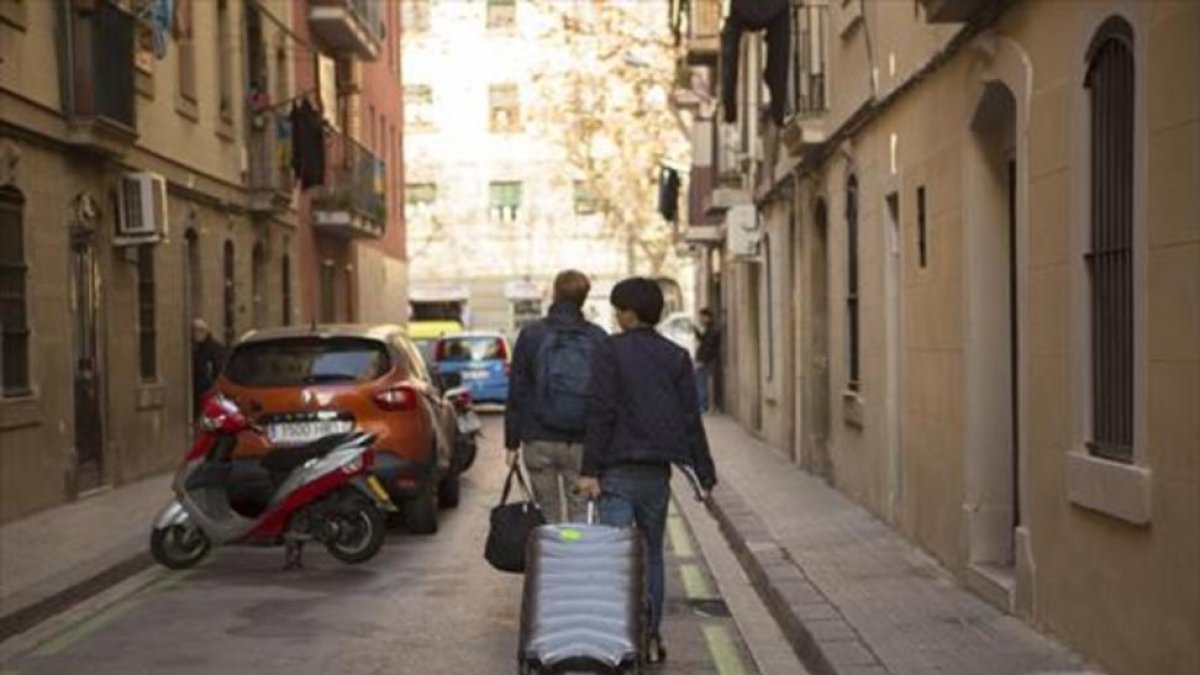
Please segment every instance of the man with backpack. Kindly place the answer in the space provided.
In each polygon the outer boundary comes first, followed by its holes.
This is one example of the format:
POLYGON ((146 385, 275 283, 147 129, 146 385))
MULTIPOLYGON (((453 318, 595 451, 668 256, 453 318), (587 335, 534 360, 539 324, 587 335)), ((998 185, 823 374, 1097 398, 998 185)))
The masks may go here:
POLYGON ((509 466, 522 458, 529 475, 534 496, 548 520, 580 521, 586 517, 586 501, 571 488, 579 475, 588 420, 593 353, 597 344, 607 336, 603 329, 585 320, 581 310, 591 289, 587 276, 577 270, 565 270, 554 279, 553 302, 546 317, 525 327, 517 338, 512 365, 509 396, 505 416, 505 444, 509 466))

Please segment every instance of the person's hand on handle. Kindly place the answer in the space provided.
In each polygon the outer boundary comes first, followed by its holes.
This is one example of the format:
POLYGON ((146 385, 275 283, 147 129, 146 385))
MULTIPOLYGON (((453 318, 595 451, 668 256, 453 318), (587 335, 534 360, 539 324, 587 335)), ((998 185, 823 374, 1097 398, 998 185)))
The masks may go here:
POLYGON ((595 500, 599 499, 601 492, 600 482, 597 478, 586 476, 580 476, 575 483, 575 489, 577 493, 589 500, 595 500))

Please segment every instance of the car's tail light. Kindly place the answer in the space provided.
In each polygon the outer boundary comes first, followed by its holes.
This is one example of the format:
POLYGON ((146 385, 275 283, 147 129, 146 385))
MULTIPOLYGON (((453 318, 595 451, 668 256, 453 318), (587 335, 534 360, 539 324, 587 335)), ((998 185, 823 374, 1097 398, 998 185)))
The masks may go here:
POLYGON ((498 359, 505 361, 507 363, 509 359, 508 346, 504 340, 497 340, 498 344, 497 355, 498 359))
POLYGON ((400 386, 381 391, 374 396, 374 400, 377 406, 384 410, 391 411, 403 411, 412 410, 417 407, 418 396, 416 391, 410 387, 400 386))

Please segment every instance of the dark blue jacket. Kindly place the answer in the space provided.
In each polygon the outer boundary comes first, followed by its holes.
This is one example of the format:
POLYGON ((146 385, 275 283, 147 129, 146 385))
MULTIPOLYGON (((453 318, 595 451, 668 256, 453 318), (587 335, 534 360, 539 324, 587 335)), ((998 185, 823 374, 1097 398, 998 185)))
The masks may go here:
POLYGON ((593 358, 592 389, 593 395, 581 475, 599 477, 605 468, 623 464, 685 464, 691 466, 706 489, 716 484, 716 476, 700 414, 692 363, 688 353, 652 328, 643 327, 607 338, 598 346, 593 358))
POLYGON ((586 321, 578 307, 568 302, 559 302, 552 305, 546 318, 530 324, 523 328, 517 340, 514 350, 505 419, 505 448, 516 449, 524 442, 535 441, 550 441, 583 443, 585 432, 571 434, 547 428, 539 422, 536 412, 537 370, 535 359, 543 340, 555 329, 561 327, 583 327, 598 343, 607 336, 603 329, 586 321))

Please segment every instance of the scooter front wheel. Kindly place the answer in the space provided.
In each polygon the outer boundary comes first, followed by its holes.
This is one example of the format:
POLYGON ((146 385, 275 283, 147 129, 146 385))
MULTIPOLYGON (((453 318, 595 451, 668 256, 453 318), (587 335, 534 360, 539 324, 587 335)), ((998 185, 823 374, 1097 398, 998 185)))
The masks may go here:
POLYGON ((189 521, 174 523, 162 528, 153 528, 151 535, 150 546, 152 557, 160 564, 171 569, 181 570, 189 568, 200 562, 207 555, 211 545, 207 536, 189 521))
POLYGON ((328 516, 335 526, 335 535, 325 543, 330 554, 341 562, 352 564, 364 562, 375 556, 379 551, 384 541, 386 524, 384 516, 376 506, 364 499, 358 497, 343 500, 336 511, 328 516))

